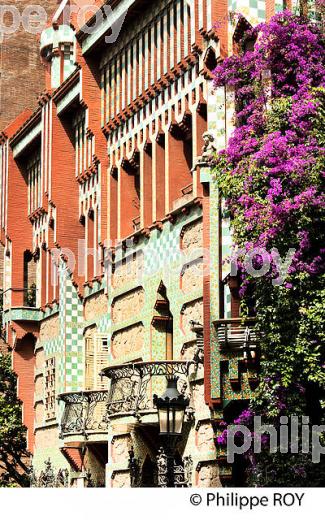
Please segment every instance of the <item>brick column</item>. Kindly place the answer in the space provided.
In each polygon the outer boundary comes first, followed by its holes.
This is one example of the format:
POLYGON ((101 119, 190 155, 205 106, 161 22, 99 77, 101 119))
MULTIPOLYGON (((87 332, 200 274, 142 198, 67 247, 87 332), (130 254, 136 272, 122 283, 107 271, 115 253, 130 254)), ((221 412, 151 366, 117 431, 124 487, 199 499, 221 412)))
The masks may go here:
POLYGON ((141 227, 147 227, 151 224, 153 220, 152 215, 152 193, 153 189, 152 180, 152 146, 151 142, 147 141, 141 154, 141 165, 140 169, 141 181, 141 227))
MULTIPOLYGON (((207 119, 202 114, 197 111, 195 114, 193 125, 193 130, 194 152, 194 157, 198 157, 201 156, 202 149, 203 145, 203 140, 202 136, 207 130, 207 119)), ((200 183, 199 172, 193 172, 193 194, 196 196, 202 196, 203 190, 202 184, 200 183)))
MULTIPOLYGON (((52 197, 53 203, 56 207, 58 217, 56 223, 56 242, 60 247, 65 248, 73 253, 76 260, 78 259, 78 240, 84 239, 84 228, 79 221, 79 185, 75 176, 75 160, 74 133, 68 118, 60 120, 53 109, 53 134, 52 157, 52 197), (69 202, 67 205, 67 193, 69 196, 69 202), (64 156, 64 162, 61 161, 64 156)), ((77 263, 73 274, 73 279, 80 287, 84 280, 79 278, 78 274, 77 263)))
POLYGON ((173 206, 173 201, 174 201, 182 196, 182 188, 192 183, 191 166, 189 163, 186 152, 186 144, 177 128, 172 132, 168 132, 168 203, 169 211, 171 211, 173 206))
POLYGON ((126 160, 123 165, 120 166, 119 175, 119 237, 121 240, 134 232, 133 223, 133 219, 140 215, 139 195, 136 189, 135 176, 137 174, 126 160))
POLYGON ((42 247, 40 252, 41 272, 41 289, 40 287, 41 295, 41 301, 40 303, 42 308, 47 302, 46 294, 47 276, 47 251, 46 249, 42 247))
MULTIPOLYGON (((10 181, 8 185, 8 227, 7 232, 12 242, 11 263, 12 267, 11 284, 11 288, 24 289, 24 251, 32 249, 31 229, 31 225, 28 219, 28 209, 27 205, 28 195, 27 186, 23 174, 10 152, 9 161, 10 181)), ((12 307, 24 305, 24 294, 22 291, 18 292, 12 291, 12 307)))
POLYGON ((228 0, 212 0, 212 22, 217 25, 215 30, 217 35, 220 42, 220 54, 221 58, 225 58, 228 54, 228 0))
POLYGON ((87 237, 87 266, 86 281, 92 280, 94 276, 94 210, 91 208, 88 213, 87 237))
POLYGON ((266 21, 269 21, 271 17, 275 14, 275 0, 267 0, 265 1, 266 17, 266 21))
POLYGON ((108 212, 109 232, 108 239, 113 243, 110 245, 114 245, 113 242, 117 239, 118 233, 118 169, 114 167, 111 171, 108 177, 108 189, 109 197, 108 212))
POLYGON ((158 221, 162 219, 165 215, 165 194, 166 182, 165 175, 166 177, 165 142, 165 134, 160 133, 155 144, 155 166, 156 170, 155 181, 156 207, 156 220, 158 221))

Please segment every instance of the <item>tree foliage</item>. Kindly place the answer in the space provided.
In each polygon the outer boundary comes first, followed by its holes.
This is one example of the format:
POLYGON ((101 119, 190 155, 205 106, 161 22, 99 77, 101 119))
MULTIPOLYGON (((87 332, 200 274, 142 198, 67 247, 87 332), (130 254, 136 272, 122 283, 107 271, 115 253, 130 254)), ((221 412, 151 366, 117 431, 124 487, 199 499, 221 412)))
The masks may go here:
MULTIPOLYGON (((308 20, 285 11, 274 16, 269 23, 259 25, 247 36, 257 39, 253 50, 227 59, 215 69, 215 86, 227 85, 235 88, 236 106, 236 127, 226 149, 217 154, 215 168, 216 181, 226 202, 231 218, 235 244, 244 253, 240 259, 242 308, 251 308, 253 294, 257 318, 257 326, 261 334, 261 383, 250 409, 278 426, 281 415, 308 415, 314 425, 324 421, 325 365, 324 341, 325 337, 324 213, 325 207, 324 185, 325 113, 325 42, 320 30, 308 20), (256 278, 248 272, 243 257, 257 248, 262 252, 254 256, 254 267, 259 270, 266 261, 270 266, 269 274, 256 278), (294 253, 285 277, 280 271, 274 255, 275 248, 283 259, 291 249, 294 253), (269 96, 265 80, 268 76, 271 81, 269 96)), ((290 465, 293 485, 318 484, 321 477, 315 477, 320 468, 311 471, 310 457, 277 455, 271 456, 267 449, 258 457, 250 457, 250 483, 261 485, 279 484, 287 478, 290 465), (265 477, 266 465, 275 466, 265 477)))
POLYGON ((28 472, 28 460, 29 454, 26 448, 26 430, 22 423, 21 412, 21 403, 17 398, 17 379, 15 374, 11 368, 11 355, 0 353, 0 487, 16 487, 14 486, 26 487, 29 485, 28 472))

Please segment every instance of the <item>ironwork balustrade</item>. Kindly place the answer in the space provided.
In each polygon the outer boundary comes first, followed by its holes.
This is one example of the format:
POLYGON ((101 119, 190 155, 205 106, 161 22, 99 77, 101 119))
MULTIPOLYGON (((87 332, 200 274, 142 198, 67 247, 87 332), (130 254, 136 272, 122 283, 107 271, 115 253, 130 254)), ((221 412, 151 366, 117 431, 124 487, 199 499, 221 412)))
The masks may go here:
POLYGON ((37 297, 38 289, 35 283, 33 283, 28 287, 21 288, 13 287, 9 288, 5 291, 1 291, 1 295, 3 301, 3 295, 5 297, 3 302, 2 300, 2 306, 4 303, 7 309, 9 300, 6 295, 10 292, 12 293, 21 293, 21 306, 29 308, 36 308, 37 304, 37 297))
POLYGON ((234 318, 230 319, 220 319, 215 322, 217 333, 218 342, 221 349, 230 350, 241 350, 245 352, 251 351, 255 351, 259 343, 259 339, 254 326, 255 322, 254 318, 244 320, 240 318, 234 318))
POLYGON ((65 488, 69 487, 69 473, 67 469, 62 469, 56 470, 53 466, 50 458, 44 462, 44 469, 37 476, 32 465, 30 468, 29 475, 30 487, 41 488, 59 488, 63 487, 65 488))
POLYGON ((167 376, 177 376, 179 389, 184 394, 189 392, 188 373, 189 365, 192 363, 188 361, 157 361, 153 362, 139 362, 108 367, 103 370, 102 374, 111 379, 110 391, 108 397, 107 412, 108 416, 120 414, 127 414, 138 415, 154 409, 153 398, 154 393, 158 394, 165 390, 165 382, 167 376))
POLYGON ((71 434, 80 434, 86 437, 91 433, 105 432, 108 428, 107 409, 106 411, 107 401, 107 396, 108 392, 105 390, 87 391, 61 394, 58 400, 64 401, 65 405, 61 423, 61 437, 71 434))
MULTIPOLYGON (((189 456, 183 457, 182 461, 177 463, 176 460, 173 460, 173 481, 174 487, 191 487, 192 476, 193 466, 193 460, 190 454, 189 456)), ((158 452, 157 458, 158 478, 158 487, 164 488, 168 486, 168 467, 167 456, 164 449, 160 448, 158 452)))

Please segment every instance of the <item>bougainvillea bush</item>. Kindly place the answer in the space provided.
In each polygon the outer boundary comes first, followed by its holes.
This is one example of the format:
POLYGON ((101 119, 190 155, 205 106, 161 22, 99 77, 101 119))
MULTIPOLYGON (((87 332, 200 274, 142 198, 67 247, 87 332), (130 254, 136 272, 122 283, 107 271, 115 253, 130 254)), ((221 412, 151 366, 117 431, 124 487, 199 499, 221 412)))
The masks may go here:
MULTIPOLYGON (((225 59, 214 71, 215 87, 225 86, 235 91, 235 129, 226 149, 221 151, 215 159, 215 179, 225 200, 231 218, 235 247, 243 252, 239 260, 243 314, 253 307, 257 317, 257 327, 261 335, 261 382, 251 405, 252 412, 262 415, 266 422, 277 424, 281 415, 308 415, 312 424, 325 424, 324 412, 325 386, 325 297, 324 187, 325 115, 325 45, 324 38, 317 26, 307 20, 285 11, 274 16, 269 23, 261 24, 245 35, 256 40, 253 50, 225 59), (258 270, 267 260, 271 267, 266 275, 259 277, 252 276, 247 270, 243 257, 257 248, 261 253, 254 256, 254 267, 258 270), (286 275, 280 274, 274 254, 275 248, 283 261, 291 253, 286 275)), ((250 457, 250 483, 260 485, 269 485, 284 482, 295 485, 318 484, 320 467, 315 468, 308 456, 271 455, 266 448, 259 457, 250 457), (261 471, 261 467, 273 466, 272 472, 261 471), (292 470, 288 481, 288 464, 292 470)))

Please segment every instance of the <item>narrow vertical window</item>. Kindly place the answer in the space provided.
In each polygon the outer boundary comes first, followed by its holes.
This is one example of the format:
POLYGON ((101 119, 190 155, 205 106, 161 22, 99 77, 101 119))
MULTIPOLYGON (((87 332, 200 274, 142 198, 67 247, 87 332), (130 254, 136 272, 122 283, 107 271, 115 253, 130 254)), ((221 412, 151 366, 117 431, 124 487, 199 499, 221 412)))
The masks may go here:
POLYGON ((56 396, 55 379, 56 379, 55 358, 54 357, 47 360, 45 364, 45 416, 46 420, 50 420, 55 419, 56 413, 56 396))

